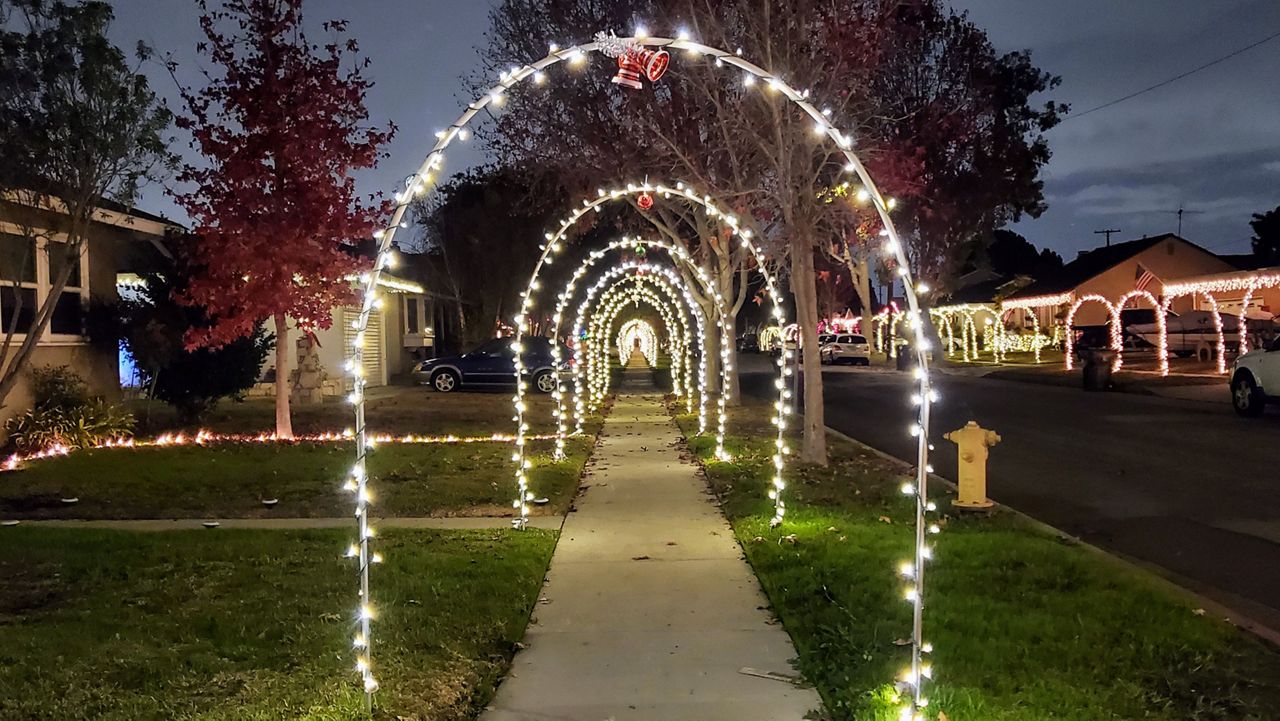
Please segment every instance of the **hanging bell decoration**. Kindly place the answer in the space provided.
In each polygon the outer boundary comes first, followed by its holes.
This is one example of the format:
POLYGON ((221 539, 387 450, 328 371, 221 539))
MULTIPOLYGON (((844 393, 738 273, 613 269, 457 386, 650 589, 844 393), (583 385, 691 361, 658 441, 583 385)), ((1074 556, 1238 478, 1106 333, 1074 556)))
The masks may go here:
POLYGON ((612 79, 613 83, 634 89, 642 89, 641 77, 645 78, 654 83, 663 76, 666 71, 670 61, 670 56, 667 51, 644 48, 631 48, 617 56, 618 70, 612 79))
POLYGON ((651 209, 654 204, 654 199, 647 191, 639 195, 637 199, 637 206, 642 210, 646 211, 651 209))

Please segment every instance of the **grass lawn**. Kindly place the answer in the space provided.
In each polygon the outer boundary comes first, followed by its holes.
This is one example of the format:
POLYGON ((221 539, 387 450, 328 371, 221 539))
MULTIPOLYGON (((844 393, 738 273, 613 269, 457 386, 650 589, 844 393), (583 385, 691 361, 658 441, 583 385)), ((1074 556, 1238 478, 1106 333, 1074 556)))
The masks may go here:
MULTIPOLYGON (((448 434, 469 435, 513 432, 511 390, 476 391, 439 393, 422 386, 389 386, 370 388, 366 393, 367 428, 378 433, 432 435, 448 434)), ((169 431, 193 431, 201 428, 223 433, 252 433, 275 430, 274 398, 254 398, 239 402, 223 401, 200 424, 183 424, 170 407, 159 401, 149 404, 145 401, 131 401, 130 406, 139 420, 139 436, 146 437, 169 431)), ((298 434, 341 431, 354 425, 352 406, 342 399, 332 399, 316 405, 293 405, 292 410, 293 430, 298 434)), ((551 397, 532 392, 527 398, 529 422, 535 433, 553 426, 551 397)))
MULTIPOLYGON (((305 719, 331 721, 363 718, 352 649, 355 567, 340 556, 350 534, 339 531, 189 531, 140 534, 124 532, 15 527, 0 529, 5 551, 0 557, 0 720, 91 719, 128 721, 305 719)), ((414 721, 471 719, 488 700, 524 629, 554 545, 554 533, 537 531, 391 531, 379 535, 378 546, 388 559, 375 571, 374 667, 381 683, 375 718, 414 721)))
MULTIPOLYGON (((926 588, 926 636, 936 648, 931 703, 951 721, 998 721, 1136 719, 1236 721, 1274 719, 1280 702, 1280 653, 1224 622, 1197 614, 1195 606, 1154 578, 1045 533, 1008 511, 985 517, 948 517, 936 542, 926 588)), ((912 504, 897 492, 902 478, 894 465, 851 444, 833 441, 830 468, 788 466, 789 517, 781 529, 768 529, 771 510, 765 494, 771 448, 768 406, 750 403, 738 412, 729 444, 734 463, 709 462, 714 439, 692 438, 691 449, 706 462, 709 477, 777 613, 797 644, 800 670, 817 686, 835 719, 897 719, 896 709, 888 702, 892 681, 908 663, 909 604, 902 599, 896 565, 912 554, 912 504)), ((696 418, 678 417, 687 434, 696 427, 696 418)))
MULTIPOLYGON (((0 473, 0 518, 154 518, 333 517, 349 515, 352 505, 351 495, 340 488, 354 460, 351 443, 229 444, 194 446, 86 450, 63 457, 35 461, 18 470, 0 473), (62 498, 80 498, 74 506, 61 503, 62 498), (261 502, 277 498, 278 504, 268 509, 261 502)), ((511 443, 487 442, 468 444, 382 444, 370 455, 368 466, 378 516, 509 515, 515 488, 511 443)), ((530 506, 535 513, 563 511, 571 500, 593 440, 575 437, 567 444, 568 459, 551 462, 549 440, 529 444, 535 465, 530 475, 533 490, 551 501, 545 506, 530 506)))
MULTIPOLYGON (((66 518, 97 519, 207 517, 331 517, 347 515, 351 509, 351 496, 341 489, 354 459, 352 442, 325 443, 217 443, 204 446, 117 448, 77 451, 68 456, 27 462, 16 471, 0 472, 0 518, 66 518), (62 498, 79 498, 75 505, 62 504, 62 498), (261 503, 270 498, 279 500, 272 508, 261 503)), ((512 444, 499 441, 463 444, 380 444, 370 456, 369 469, 376 512, 380 516, 510 515, 515 489, 512 444)), ((368 425, 377 432, 472 435, 512 432, 510 395, 491 393, 440 394, 414 388, 381 389, 371 404, 368 425)), ((587 436, 569 440, 567 460, 551 462, 552 441, 533 441, 529 443, 532 489, 550 503, 533 507, 535 513, 561 513, 569 506, 599 423, 598 416, 591 418, 587 436)), ((274 414, 270 402, 228 403, 206 427, 221 432, 256 433, 273 428, 274 414)), ((342 430, 351 406, 336 403, 298 409, 294 430, 299 433, 342 430)), ((531 434, 553 431, 550 399, 541 395, 529 401, 531 434)))

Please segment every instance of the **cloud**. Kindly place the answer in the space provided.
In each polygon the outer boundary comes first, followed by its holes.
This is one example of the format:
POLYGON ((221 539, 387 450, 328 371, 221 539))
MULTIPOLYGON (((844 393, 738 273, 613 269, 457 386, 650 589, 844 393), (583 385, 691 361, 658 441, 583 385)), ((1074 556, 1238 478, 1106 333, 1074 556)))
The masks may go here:
POLYGON ((1280 173, 1280 160, 1276 161, 1263 163, 1262 168, 1267 171, 1278 173, 1280 173))

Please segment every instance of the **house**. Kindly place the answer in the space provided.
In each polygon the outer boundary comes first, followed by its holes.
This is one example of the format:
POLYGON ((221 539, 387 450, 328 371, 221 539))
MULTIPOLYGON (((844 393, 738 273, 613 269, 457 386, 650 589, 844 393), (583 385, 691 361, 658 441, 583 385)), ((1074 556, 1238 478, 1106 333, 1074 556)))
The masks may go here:
MULTIPOLYGON (((397 377, 407 376, 417 362, 440 354, 440 342, 452 326, 446 310, 447 304, 426 289, 415 271, 411 268, 402 271, 382 271, 377 286, 384 303, 371 314, 365 334, 362 362, 367 385, 371 387, 388 385, 397 377)), ((351 345, 355 339, 354 323, 359 317, 359 305, 335 307, 331 312, 330 328, 315 331, 310 338, 321 375, 320 395, 324 397, 343 396, 352 389, 352 379, 345 369, 351 345)), ((252 390, 251 395, 274 395, 274 353, 264 363, 262 381, 252 390)), ((296 349, 305 336, 299 329, 291 327, 286 338, 296 349)), ((291 362, 295 369, 301 364, 300 354, 292 357, 291 362)), ((266 324, 268 332, 277 333, 273 323, 269 319, 266 324)))
MULTIPOLYGON (((156 269, 168 254, 164 241, 167 235, 180 227, 162 217, 104 200, 93 214, 84 249, 65 289, 56 301, 49 326, 38 341, 28 366, 67 365, 85 380, 91 393, 112 398, 119 396, 118 348, 92 344, 88 325, 90 306, 108 306, 118 301, 117 281, 156 269)), ((66 207, 54 197, 25 192, 10 193, 0 200, 0 287, 0 338, 14 330, 8 357, 14 356, 34 321, 35 313, 51 293, 50 280, 58 271, 62 260, 59 245, 65 241, 66 207)), ((7 418, 31 406, 32 400, 27 380, 24 376, 5 400, 0 419, 7 418)))
MULTIPOLYGON (((1077 309, 1071 321, 1074 327, 1106 325, 1110 317, 1109 304, 1124 302, 1126 308, 1142 307, 1150 308, 1151 304, 1144 292, 1157 299, 1163 299, 1165 285, 1190 277, 1236 270, 1231 263, 1191 242, 1174 234, 1164 234, 1109 245, 1082 253, 1056 273, 1038 279, 1003 299, 1002 306, 1004 310, 1021 309, 1035 314, 1040 327, 1046 328, 1063 323, 1072 308, 1077 309)), ((1194 299, 1183 296, 1171 299, 1171 307, 1176 313, 1194 309, 1194 299)))

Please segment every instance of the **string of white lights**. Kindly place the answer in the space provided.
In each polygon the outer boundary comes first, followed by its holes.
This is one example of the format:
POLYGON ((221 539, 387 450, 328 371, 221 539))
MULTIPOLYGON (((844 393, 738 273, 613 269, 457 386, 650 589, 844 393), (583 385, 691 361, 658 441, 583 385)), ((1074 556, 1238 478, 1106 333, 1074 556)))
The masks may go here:
MULTIPOLYGON (((626 276, 608 290, 606 294, 626 292, 645 300, 660 313, 667 328, 671 330, 670 338, 678 347, 685 358, 681 363, 686 375, 683 386, 690 391, 684 395, 686 412, 692 413, 693 407, 693 383, 692 368, 693 362, 691 332, 684 313, 685 307, 677 290, 666 283, 662 276, 634 275, 626 276)), ((673 393, 681 396, 680 385, 676 382, 677 368, 674 361, 679 356, 673 352, 673 393)), ((699 357, 705 356, 706 348, 699 343, 699 357)), ((700 389, 706 387, 705 379, 700 381, 700 389)), ((691 315, 696 314, 696 310, 687 307, 691 315)), ((699 432, 706 432, 704 427, 699 432)))
MULTIPOLYGON (((565 311, 579 284, 589 271, 609 253, 629 248, 659 247, 671 254, 676 246, 659 241, 650 241, 625 238, 613 241, 603 248, 592 251, 580 264, 558 297, 550 331, 552 337, 559 337, 565 311)), ((561 382, 560 369, 563 361, 559 344, 552 344, 553 399, 556 406, 553 415, 557 422, 557 457, 562 457, 566 434, 566 414, 564 406, 565 389, 561 382)), ((705 347, 701 346, 699 371, 700 381, 699 391, 700 417, 704 420, 699 432, 705 431, 705 407, 708 385, 705 347)), ((686 288, 679 293, 679 297, 685 300, 691 314, 699 319, 699 343, 705 340, 701 330, 701 309, 686 288)), ((582 402, 582 396, 579 392, 574 399, 575 434, 582 433, 586 407, 582 402)), ((532 304, 533 292, 537 290, 537 279, 530 283, 525 295, 526 304, 532 304)), ((575 389, 582 367, 584 357, 577 357, 574 366, 575 389)), ((679 249, 672 257, 682 259, 686 264, 693 265, 686 252, 681 256, 679 249)), ((572 341, 576 346, 580 339, 575 331, 572 341)), ((522 391, 517 387, 517 403, 522 399, 522 391)), ((518 425, 524 425, 519 411, 517 417, 518 425)), ((559 245, 558 240, 549 245, 548 250, 559 245)), ((517 368, 523 362, 517 357, 517 368)))
MULTIPOLYGON (((657 332, 648 321, 641 319, 629 319, 620 327, 617 337, 617 348, 620 361, 625 365, 633 353, 639 351, 650 368, 654 368, 658 365, 659 343, 657 332)), ((627 299, 632 303, 636 303, 636 297, 627 299)))
MULTIPOLYGON (((374 300, 377 281, 396 230, 403 221, 412 201, 428 192, 443 164, 444 152, 454 140, 468 136, 466 129, 476 115, 491 105, 501 105, 512 86, 530 79, 536 84, 548 81, 547 68, 563 61, 577 67, 585 63, 588 54, 619 43, 687 51, 687 57, 709 60, 715 67, 741 71, 745 86, 756 86, 783 97, 812 120, 816 134, 834 143, 846 160, 845 171, 857 176, 866 195, 880 218, 885 251, 894 259, 903 282, 911 327, 915 331, 916 391, 912 398, 919 398, 917 421, 911 428, 917 440, 915 499, 915 559, 910 580, 912 605, 911 662, 902 679, 907 693, 902 716, 910 721, 923 718, 927 702, 924 693, 924 680, 932 674, 924 660, 931 647, 923 640, 924 559, 928 554, 926 512, 932 507, 927 498, 930 406, 935 397, 928 372, 928 349, 916 283, 912 281, 907 253, 889 213, 890 202, 882 195, 853 149, 853 137, 836 124, 829 109, 820 110, 808 101, 809 92, 795 89, 782 78, 744 59, 740 50, 734 53, 695 42, 683 34, 677 38, 654 38, 638 32, 631 37, 579 44, 562 49, 554 45, 546 57, 501 73, 498 84, 468 106, 455 122, 437 134, 438 140, 417 172, 407 179, 404 191, 396 195, 396 206, 387 232, 378 232, 379 248, 373 269, 365 280, 365 303, 353 326, 361 340, 352 347, 353 373, 361 366, 363 338, 374 300)), ((371 640, 367 622, 372 616, 368 586, 368 562, 367 505, 357 491, 360 567, 361 629, 358 664, 369 704, 377 683, 372 672, 371 640)), ((358 488, 363 489, 366 482, 361 470, 368 449, 364 442, 363 383, 358 377, 353 395, 357 428, 356 477, 358 488)), ((779 407, 778 427, 785 428, 785 411, 779 407)), ((785 348, 778 364, 785 370, 788 352, 785 348)), ((779 452, 785 449, 784 441, 779 437, 779 452)), ((774 521, 780 521, 782 505, 774 521)))

